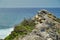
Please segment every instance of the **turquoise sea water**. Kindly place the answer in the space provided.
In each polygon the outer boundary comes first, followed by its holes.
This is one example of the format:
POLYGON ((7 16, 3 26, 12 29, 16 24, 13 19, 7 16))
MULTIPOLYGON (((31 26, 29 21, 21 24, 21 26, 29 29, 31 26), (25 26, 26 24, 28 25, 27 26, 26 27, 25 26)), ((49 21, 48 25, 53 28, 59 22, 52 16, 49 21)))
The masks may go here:
POLYGON ((8 35, 10 34, 13 29, 14 26, 19 23, 25 18, 29 18, 32 17, 38 13, 36 12, 42 9, 45 9, 49 11, 50 12, 51 12, 55 15, 60 18, 60 8, 0 8, 0 39, 4 38, 8 35))

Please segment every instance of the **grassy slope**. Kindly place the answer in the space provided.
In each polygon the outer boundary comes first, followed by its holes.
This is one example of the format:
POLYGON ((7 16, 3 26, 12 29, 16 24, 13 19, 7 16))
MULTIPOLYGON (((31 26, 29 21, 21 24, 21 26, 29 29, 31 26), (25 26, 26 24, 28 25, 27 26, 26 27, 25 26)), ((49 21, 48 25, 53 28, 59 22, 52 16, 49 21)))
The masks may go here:
POLYGON ((27 34, 33 30, 34 29, 34 25, 35 25, 34 21, 30 19, 24 19, 21 23, 15 26, 14 31, 12 31, 10 35, 5 38, 4 40, 12 40, 18 36, 18 35, 22 36, 27 34))
MULTIPOLYGON (((35 25, 34 21, 30 19, 24 19, 21 23, 15 26, 14 31, 13 30, 9 36, 4 39, 7 40, 12 40, 18 36, 18 35, 21 36, 22 36, 27 34, 33 30, 35 25)), ((53 16, 57 19, 53 19, 56 21, 60 23, 60 19, 55 17, 56 16, 53 16)), ((57 30, 58 33, 60 33, 60 30, 57 30)))

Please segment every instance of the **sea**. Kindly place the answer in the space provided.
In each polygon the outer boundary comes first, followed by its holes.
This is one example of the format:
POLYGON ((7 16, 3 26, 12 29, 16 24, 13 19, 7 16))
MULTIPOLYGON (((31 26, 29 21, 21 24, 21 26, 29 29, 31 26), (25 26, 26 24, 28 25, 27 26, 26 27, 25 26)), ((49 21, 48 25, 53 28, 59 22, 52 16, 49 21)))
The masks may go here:
POLYGON ((18 23, 22 23, 20 22, 25 18, 31 18, 35 16, 38 12, 39 11, 43 9, 47 10, 53 14, 57 17, 60 18, 60 8, 0 8, 0 39, 3 39, 8 36, 11 32, 12 31, 14 30, 15 25, 20 24, 18 23))

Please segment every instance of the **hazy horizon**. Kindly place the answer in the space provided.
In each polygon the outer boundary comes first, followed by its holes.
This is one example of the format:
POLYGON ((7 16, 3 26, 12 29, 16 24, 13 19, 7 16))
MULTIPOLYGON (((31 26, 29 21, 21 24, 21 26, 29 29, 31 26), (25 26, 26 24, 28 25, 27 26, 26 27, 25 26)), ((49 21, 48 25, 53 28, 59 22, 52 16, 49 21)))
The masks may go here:
POLYGON ((0 8, 43 8, 41 7, 46 8, 60 8, 60 0, 0 0, 0 8))

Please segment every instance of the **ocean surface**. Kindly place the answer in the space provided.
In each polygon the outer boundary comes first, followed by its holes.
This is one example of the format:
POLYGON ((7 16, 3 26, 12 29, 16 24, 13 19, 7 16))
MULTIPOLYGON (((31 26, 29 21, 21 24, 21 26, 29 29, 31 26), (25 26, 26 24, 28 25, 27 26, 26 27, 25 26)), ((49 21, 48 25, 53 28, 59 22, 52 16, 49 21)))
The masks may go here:
POLYGON ((60 8, 0 8, 0 39, 3 39, 11 33, 11 31, 13 31, 15 25, 19 24, 24 18, 30 18, 37 14, 38 11, 42 9, 45 9, 57 16, 59 19, 60 17, 60 8))

